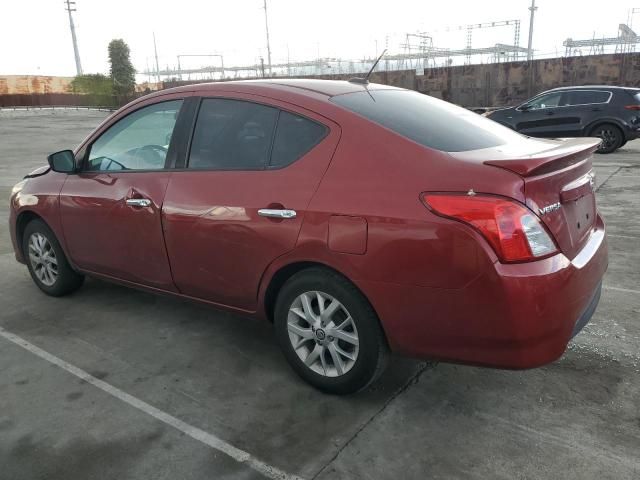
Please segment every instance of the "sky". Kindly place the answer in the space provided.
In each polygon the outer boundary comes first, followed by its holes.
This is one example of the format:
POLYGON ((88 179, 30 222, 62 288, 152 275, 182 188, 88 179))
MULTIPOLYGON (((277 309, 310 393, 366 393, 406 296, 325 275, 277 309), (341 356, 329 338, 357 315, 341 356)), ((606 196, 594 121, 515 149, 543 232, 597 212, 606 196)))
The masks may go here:
MULTIPOLYGON (((406 33, 431 32, 436 47, 465 48, 466 31, 445 29, 473 23, 521 19, 520 46, 527 46, 530 0, 451 0, 447 2, 428 0, 267 0, 273 63, 327 57, 357 58, 372 57, 388 44, 390 53, 401 53, 406 33)), ((263 0, 183 0, 170 2, 163 0, 76 0, 75 20, 80 53, 84 73, 108 73, 107 45, 111 39, 122 38, 130 45, 132 62, 139 73, 154 65, 153 33, 156 37, 160 68, 177 65, 176 55, 223 54, 225 66, 256 63, 261 55, 267 60, 263 0)), ((2 27, 0 31, 0 75, 30 74, 75 76, 75 63, 67 13, 63 0, 4 0, 2 8, 2 27)), ((577 39, 617 35, 618 24, 627 22, 630 8, 640 7, 640 0, 608 0, 605 5, 601 0, 537 0, 534 33, 534 48, 537 54, 564 54, 562 43, 567 37, 577 39)), ((500 43, 513 43, 514 32, 510 26, 490 29, 474 30, 473 47, 485 47, 500 43)), ((194 58, 181 61, 183 67, 197 67, 207 63, 204 58, 194 58)), ((640 33, 640 12, 632 17, 640 33)))

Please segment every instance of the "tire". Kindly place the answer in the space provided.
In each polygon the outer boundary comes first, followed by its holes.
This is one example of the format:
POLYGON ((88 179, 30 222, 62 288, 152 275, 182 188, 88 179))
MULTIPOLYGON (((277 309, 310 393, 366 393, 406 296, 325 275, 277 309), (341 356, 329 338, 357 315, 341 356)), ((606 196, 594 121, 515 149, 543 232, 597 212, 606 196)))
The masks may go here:
POLYGON ((27 224, 23 234, 22 247, 26 263, 30 274, 35 284, 46 294, 55 297, 66 295, 75 291, 83 284, 84 276, 79 274, 72 269, 57 239, 52 231, 42 220, 35 219, 27 224))
POLYGON ((377 379, 386 366, 388 347, 376 313, 361 292, 343 276, 328 269, 314 267, 300 272, 292 276, 281 289, 276 302, 274 320, 277 339, 286 358, 292 367, 301 378, 321 391, 332 394, 350 394, 364 389, 377 379), (308 298, 307 306, 311 309, 314 326, 310 324, 303 296, 308 298), (318 352, 308 367, 302 359, 309 360, 314 352, 318 352), (319 315, 321 301, 324 305, 325 319, 319 315), (352 342, 357 338, 357 346, 352 342))
POLYGON ((624 137, 620 128, 613 124, 607 123, 596 126, 591 132, 591 136, 602 138, 602 142, 598 148, 597 153, 605 154, 612 153, 623 145, 624 141, 624 137))

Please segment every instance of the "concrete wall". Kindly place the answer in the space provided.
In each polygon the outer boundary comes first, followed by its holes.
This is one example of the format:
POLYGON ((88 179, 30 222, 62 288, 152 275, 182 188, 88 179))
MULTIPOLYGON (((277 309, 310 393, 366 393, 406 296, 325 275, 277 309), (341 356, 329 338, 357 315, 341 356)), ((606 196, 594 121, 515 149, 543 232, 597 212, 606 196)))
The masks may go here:
POLYGON ((561 86, 593 84, 620 85, 640 87, 640 53, 623 55, 616 54, 578 57, 565 57, 532 61, 533 74, 531 87, 529 92, 529 66, 527 62, 518 62, 438 68, 426 70, 424 76, 416 76, 416 90, 469 107, 478 106, 500 106, 518 103, 542 91, 561 86))
MULTIPOLYGON (((516 104, 542 91, 561 86, 593 84, 624 85, 640 88, 640 53, 625 54, 613 54, 577 57, 563 57, 533 61, 531 67, 526 61, 494 64, 483 64, 426 69, 424 75, 419 75, 413 70, 373 73, 371 81, 415 90, 468 107, 501 106, 516 104), (530 67, 533 71, 530 86, 530 67)), ((50 95, 67 92, 71 77, 21 76, 0 76, 0 105, 11 105, 18 100, 20 105, 45 105, 51 101, 61 104, 73 104, 82 96, 57 97, 53 99, 50 95)), ((157 89, 157 84, 139 85, 138 93, 157 89)), ((164 88, 198 82, 163 82, 164 88)), ((319 77, 329 79, 348 79, 354 75, 335 75, 319 77)))
MULTIPOLYGON (((564 57, 532 61, 533 74, 531 87, 529 89, 529 65, 527 61, 517 62, 472 65, 426 69, 424 75, 417 75, 414 70, 387 72, 377 72, 372 75, 371 81, 412 89, 467 107, 496 106, 503 106, 516 104, 542 91, 562 86, 593 84, 620 85, 640 87, 640 52, 626 55, 612 54, 577 57, 564 57)), ((354 75, 337 75, 320 77, 330 79, 347 79, 354 75)))

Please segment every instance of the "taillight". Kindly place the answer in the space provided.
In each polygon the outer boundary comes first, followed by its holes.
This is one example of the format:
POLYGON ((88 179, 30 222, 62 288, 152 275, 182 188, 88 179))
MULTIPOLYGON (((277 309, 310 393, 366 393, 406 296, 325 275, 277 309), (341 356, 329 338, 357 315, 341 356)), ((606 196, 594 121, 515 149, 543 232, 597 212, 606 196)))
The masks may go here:
POLYGON ((557 247, 538 217, 522 204, 500 197, 484 195, 473 195, 432 194, 428 193, 423 195, 423 200, 434 213, 466 223, 477 229, 490 244, 502 262, 522 262, 535 260, 556 253, 557 247))
POLYGON ((623 108, 630 110, 639 111, 640 111, 640 104, 635 104, 637 105, 628 105, 623 108))

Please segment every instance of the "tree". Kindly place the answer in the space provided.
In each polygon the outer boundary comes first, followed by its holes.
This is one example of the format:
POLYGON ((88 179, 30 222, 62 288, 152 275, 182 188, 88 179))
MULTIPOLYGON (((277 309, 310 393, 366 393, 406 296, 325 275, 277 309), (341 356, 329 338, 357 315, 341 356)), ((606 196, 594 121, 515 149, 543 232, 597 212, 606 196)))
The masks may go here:
POLYGON ((115 106, 116 104, 113 94, 113 83, 110 77, 102 74, 85 74, 76 76, 70 83, 68 90, 70 93, 82 95, 82 98, 77 100, 83 104, 95 106, 115 106))
POLYGON ((113 94, 112 86, 112 82, 110 78, 102 74, 86 74, 77 76, 70 82, 70 89, 72 93, 95 95, 102 95, 109 96, 113 94))
POLYGON ((135 92, 135 70, 130 60, 130 50, 127 44, 121 39, 115 39, 110 42, 108 47, 110 66, 110 74, 113 86, 113 92, 118 98, 130 96, 135 92))

